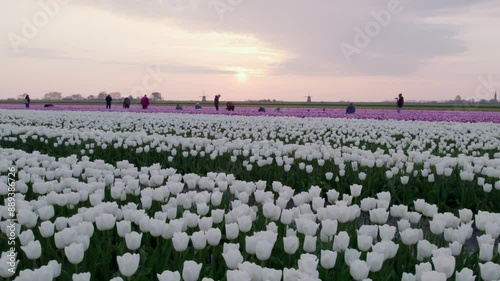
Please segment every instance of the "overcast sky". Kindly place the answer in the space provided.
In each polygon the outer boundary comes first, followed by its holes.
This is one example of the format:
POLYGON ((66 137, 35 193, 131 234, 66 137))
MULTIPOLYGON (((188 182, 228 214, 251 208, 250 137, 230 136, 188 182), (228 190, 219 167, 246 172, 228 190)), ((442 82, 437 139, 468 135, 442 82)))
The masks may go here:
POLYGON ((303 101, 309 91, 314 101, 374 101, 391 100, 401 91, 408 100, 445 100, 460 95, 464 98, 492 98, 492 89, 500 87, 500 0, 443 0, 439 1, 391 0, 357 1, 314 0, 35 0, 5 0, 0 3, 0 98, 14 97, 27 92, 34 98, 41 97, 47 92, 58 91, 65 95, 80 94, 86 96, 104 91, 136 96, 159 90, 167 100, 198 100, 205 90, 208 100, 221 93, 223 100, 269 99, 303 101))

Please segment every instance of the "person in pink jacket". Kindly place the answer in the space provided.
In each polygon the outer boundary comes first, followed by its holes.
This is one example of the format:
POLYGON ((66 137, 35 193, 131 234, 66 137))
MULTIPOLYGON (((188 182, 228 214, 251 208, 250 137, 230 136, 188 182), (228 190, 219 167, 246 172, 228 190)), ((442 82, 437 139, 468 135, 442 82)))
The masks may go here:
POLYGON ((149 99, 145 94, 144 96, 141 100, 141 104, 143 109, 147 109, 147 108, 149 104, 149 99))

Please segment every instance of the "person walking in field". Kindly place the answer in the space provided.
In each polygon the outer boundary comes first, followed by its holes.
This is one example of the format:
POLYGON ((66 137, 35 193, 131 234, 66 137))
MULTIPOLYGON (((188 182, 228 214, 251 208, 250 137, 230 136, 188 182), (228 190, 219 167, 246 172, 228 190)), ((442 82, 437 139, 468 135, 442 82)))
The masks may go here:
POLYGON ((219 100, 221 96, 220 93, 219 95, 215 95, 214 102, 214 104, 217 112, 219 109, 219 100))
POLYGON ((402 93, 400 93, 398 97, 397 99, 396 97, 397 103, 397 113, 400 113, 404 105, 404 99, 402 93))
POLYGON ((131 102, 129 98, 125 98, 123 102, 123 108, 127 109, 131 106, 130 105, 131 102))
POLYGON ((107 109, 111 109, 111 107, 112 97, 108 94, 105 99, 106 103, 106 107, 107 109))
POLYGON ((30 103, 30 99, 29 95, 26 95, 25 100, 25 107, 28 108, 29 108, 30 103))
POLYGON ((130 108, 131 103, 131 99, 127 97, 125 98, 124 99, 123 104, 124 108, 128 109, 129 108, 130 108))
POLYGON ((147 108, 149 105, 149 97, 148 99, 147 95, 143 95, 145 96, 141 99, 141 104, 143 109, 147 109, 147 108))

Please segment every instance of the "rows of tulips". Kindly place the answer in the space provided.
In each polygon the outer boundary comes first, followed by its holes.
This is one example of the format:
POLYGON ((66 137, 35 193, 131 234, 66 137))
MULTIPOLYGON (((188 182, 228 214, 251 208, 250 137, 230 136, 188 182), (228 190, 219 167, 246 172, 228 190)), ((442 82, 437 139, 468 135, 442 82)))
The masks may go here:
POLYGON ((272 181, 277 179, 298 191, 303 191, 313 184, 325 189, 331 186, 344 193, 352 183, 368 185, 365 196, 374 196, 378 191, 389 190, 397 204, 409 204, 424 193, 428 201, 447 211, 462 207, 477 210, 499 211, 500 193, 491 191, 500 189, 499 126, 487 124, 432 123, 420 122, 403 123, 391 121, 381 122, 369 122, 362 120, 271 118, 263 118, 262 122, 243 117, 167 115, 135 114, 126 115, 103 113, 84 113, 63 118, 62 112, 15 112, 8 112, 5 123, 0 125, 0 145, 27 151, 39 151, 55 157, 65 157, 75 154, 80 157, 86 155, 93 159, 103 159, 112 165, 124 159, 137 166, 148 166, 158 162, 167 167, 173 167, 181 173, 192 173, 203 174, 214 171, 233 174, 239 179, 248 181, 261 180, 272 181))
POLYGON ((263 117, 257 120, 243 117, 98 113, 84 113, 66 116, 59 112, 30 112, 0 111, 0 194, 7 203, 8 181, 5 176, 10 167, 16 167, 17 242, 15 274, 8 271, 9 252, 7 235, 11 224, 6 204, 0 207, 0 227, 5 236, 0 237, 0 277, 10 280, 264 280, 500 280, 500 195, 499 128, 491 124, 461 124, 413 122, 279 118, 263 117))
MULTIPOLYGON (((150 105, 148 109, 144 110, 139 104, 133 105, 128 109, 122 108, 119 104, 112 106, 111 110, 106 109, 104 104, 76 104, 55 104, 54 107, 44 107, 44 104, 32 104, 28 110, 47 111, 71 111, 75 112, 88 111, 99 111, 128 113, 132 112, 151 113, 162 113, 185 114, 203 115, 212 114, 219 115, 266 116, 312 118, 338 118, 361 119, 391 120, 430 121, 447 122, 445 121, 458 122, 468 122, 475 123, 479 122, 494 123, 500 123, 500 114, 498 114, 500 108, 492 109, 489 111, 474 111, 472 107, 456 106, 447 110, 438 109, 436 110, 420 110, 404 109, 401 114, 396 112, 396 108, 390 109, 373 109, 357 108, 356 113, 347 115, 344 108, 325 108, 319 107, 309 108, 270 104, 265 107, 267 112, 259 112, 259 107, 240 107, 238 104, 235 111, 228 111, 224 110, 216 111, 213 105, 204 106, 202 110, 197 110, 193 106, 184 106, 182 111, 176 110, 175 105, 150 105), (274 110, 278 107, 280 107, 279 111, 274 110)), ((0 104, 0 109, 5 109, 18 110, 24 107, 24 103, 12 104, 0 104)))
MULTIPOLYGON (((500 254, 495 242, 500 234, 500 214, 480 211, 475 214, 469 209, 459 209, 456 214, 448 212, 440 213, 437 206, 417 198, 411 206, 391 204, 391 193, 382 191, 375 197, 361 198, 363 185, 352 184, 348 193, 341 194, 333 188, 324 194, 321 188, 312 185, 307 192, 299 193, 277 181, 271 183, 238 181, 232 175, 213 173, 202 176, 194 174, 180 175, 173 168, 163 169, 158 165, 139 168, 123 161, 116 167, 100 161, 91 161, 86 157, 80 161, 73 157, 56 159, 40 154, 29 154, 19 150, 2 149, 0 170, 5 171, 15 162, 20 171, 17 185, 18 223, 17 228, 21 251, 18 255, 18 275, 14 280, 51 280, 60 276, 63 280, 148 280, 199 280, 315 280, 347 279, 362 280, 387 278, 393 280, 444 280, 454 277, 458 280, 474 280, 476 274, 484 280, 498 280, 500 276, 500 254), (478 249, 469 251, 462 249, 471 238, 477 240, 478 249), (474 228, 481 232, 473 238, 474 228), (429 221, 429 228, 425 229, 425 221, 429 221)), ((3 233, 7 231, 8 219, 0 222, 3 233)), ((0 186, 1 195, 7 194, 7 185, 0 186)), ((9 278, 10 274, 3 269, 2 278, 9 278)), ((2 264, 8 260, 4 252, 2 264)), ((1 215, 6 218, 6 206, 1 215)))

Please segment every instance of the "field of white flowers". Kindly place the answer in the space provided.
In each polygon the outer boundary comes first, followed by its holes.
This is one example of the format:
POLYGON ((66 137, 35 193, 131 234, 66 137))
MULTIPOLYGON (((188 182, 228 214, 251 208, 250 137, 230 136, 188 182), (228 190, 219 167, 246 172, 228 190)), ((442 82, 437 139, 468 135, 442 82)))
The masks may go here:
POLYGON ((1 280, 164 280, 291 281, 322 280, 480 280, 491 281, 500 279, 500 124, 310 118, 89 112, 65 112, 0 110, 0 227, 0 274, 1 280))

